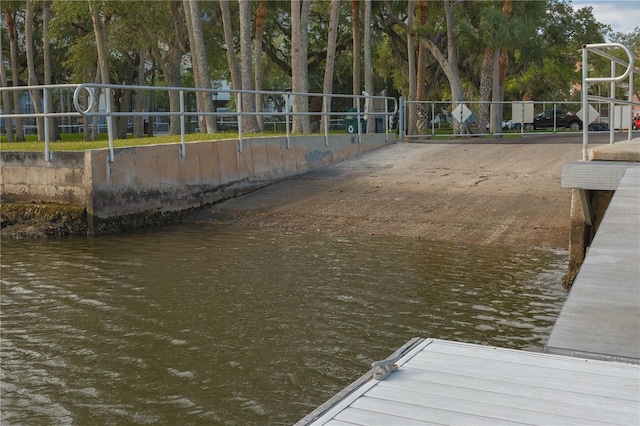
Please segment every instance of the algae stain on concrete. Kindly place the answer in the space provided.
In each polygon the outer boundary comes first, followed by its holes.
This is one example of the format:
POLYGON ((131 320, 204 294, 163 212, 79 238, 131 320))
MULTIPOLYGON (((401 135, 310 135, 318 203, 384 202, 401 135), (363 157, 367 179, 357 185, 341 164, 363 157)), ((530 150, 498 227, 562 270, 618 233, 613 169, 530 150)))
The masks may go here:
POLYGON ((36 238, 49 236, 72 235, 86 235, 88 227, 87 222, 87 212, 84 206, 49 203, 7 202, 3 202, 0 208, 0 226, 2 235, 17 238, 36 238))
POLYGON ((316 162, 328 156, 333 152, 329 151, 323 151, 315 150, 305 154, 305 160, 308 162, 316 162))

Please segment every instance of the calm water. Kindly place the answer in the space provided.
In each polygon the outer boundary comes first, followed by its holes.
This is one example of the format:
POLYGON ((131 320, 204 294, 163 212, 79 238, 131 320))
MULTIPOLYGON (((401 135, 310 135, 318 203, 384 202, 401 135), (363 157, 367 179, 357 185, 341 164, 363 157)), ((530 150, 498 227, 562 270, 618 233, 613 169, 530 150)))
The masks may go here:
POLYGON ((412 337, 421 336, 541 351, 566 294, 561 283, 567 253, 463 246, 400 238, 315 235, 213 226, 180 226, 124 235, 60 240, 2 240, 1 356, 2 425, 24 424, 125 425, 145 424, 188 425, 265 425, 294 423, 368 370, 370 362, 385 358, 412 337))

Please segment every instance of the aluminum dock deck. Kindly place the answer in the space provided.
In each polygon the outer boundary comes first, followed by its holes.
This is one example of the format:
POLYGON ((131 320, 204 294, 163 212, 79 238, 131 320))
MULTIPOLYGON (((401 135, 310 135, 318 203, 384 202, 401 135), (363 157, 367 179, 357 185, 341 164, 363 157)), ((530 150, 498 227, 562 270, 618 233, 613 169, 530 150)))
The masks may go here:
POLYGON ((574 283, 546 344, 545 351, 551 353, 640 363, 640 166, 626 170, 604 216, 574 283))
POLYGON ((500 424, 583 425, 603 424, 640 425, 640 371, 637 365, 610 362, 429 339, 416 339, 395 362, 397 369, 382 380, 374 380, 375 368, 354 384, 300 421, 297 425, 412 425, 449 424, 496 425, 500 424))

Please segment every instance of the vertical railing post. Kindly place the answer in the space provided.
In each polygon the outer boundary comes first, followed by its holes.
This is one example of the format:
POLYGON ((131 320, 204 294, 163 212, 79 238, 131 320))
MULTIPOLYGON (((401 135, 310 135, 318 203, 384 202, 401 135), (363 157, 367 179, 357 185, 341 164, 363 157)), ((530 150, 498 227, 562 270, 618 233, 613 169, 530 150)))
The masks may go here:
MULTIPOLYGON (((633 99, 634 87, 633 83, 634 77, 634 72, 632 71, 629 76, 628 91, 629 95, 628 96, 628 101, 631 102, 633 99)), ((630 54, 629 59, 629 66, 631 70, 635 70, 635 56, 630 54)), ((628 140, 631 140, 633 136, 633 126, 631 122, 628 129, 628 140)), ((630 114, 634 113, 633 112, 633 105, 630 103, 629 106, 630 110, 630 114)), ((634 118, 630 115, 630 119, 634 118)))
POLYGON ((432 132, 432 136, 435 136, 435 103, 433 102, 431 102, 431 122, 432 132))
POLYGON ((356 96, 356 106, 357 104, 356 111, 356 124, 358 136, 358 144, 362 143, 362 136, 360 118, 360 96, 356 96))
POLYGON ((45 149, 45 160, 48 162, 52 160, 52 155, 50 151, 50 134, 48 114, 49 113, 48 106, 49 97, 48 88, 44 86, 43 91, 43 101, 44 123, 45 149))
POLYGON ((291 148, 290 133, 290 113, 289 109, 290 95, 288 94, 286 95, 285 96, 285 106, 286 112, 285 116, 286 130, 286 134, 287 148, 291 148))
POLYGON ((588 161, 588 125, 584 124, 588 119, 588 102, 587 102, 589 87, 589 83, 586 81, 588 77, 588 52, 585 44, 582 51, 582 103, 583 117, 584 119, 583 124, 583 161, 588 161))
POLYGON ((610 84, 610 111, 609 116, 610 126, 610 144, 614 144, 614 131, 613 131, 615 123, 615 88, 616 84, 613 80, 616 75, 616 61, 611 60, 611 75, 612 80, 610 84))
POLYGON ((113 131, 113 126, 112 103, 112 91, 110 87, 105 87, 105 107, 106 115, 107 129, 109 144, 109 158, 112 163, 114 160, 114 149, 113 142, 114 138, 113 131))
POLYGON ((384 99, 385 109, 384 119, 385 131, 385 142, 389 143, 389 120, 388 103, 388 99, 384 99))
POLYGON ((181 145, 180 156, 183 157, 185 156, 185 107, 184 90, 179 90, 180 100, 180 123, 181 145))
POLYGON ((329 131, 330 113, 331 97, 328 95, 324 94, 322 95, 323 99, 322 118, 322 122, 324 122, 324 126, 325 146, 329 146, 329 131))
POLYGON ((242 123, 242 93, 237 93, 237 108, 238 116, 237 114, 238 128, 239 148, 239 152, 243 152, 243 146, 242 123))
POLYGON ((398 117, 398 125, 399 141, 402 142, 404 141, 404 106, 405 104, 404 99, 402 96, 399 98, 398 117))

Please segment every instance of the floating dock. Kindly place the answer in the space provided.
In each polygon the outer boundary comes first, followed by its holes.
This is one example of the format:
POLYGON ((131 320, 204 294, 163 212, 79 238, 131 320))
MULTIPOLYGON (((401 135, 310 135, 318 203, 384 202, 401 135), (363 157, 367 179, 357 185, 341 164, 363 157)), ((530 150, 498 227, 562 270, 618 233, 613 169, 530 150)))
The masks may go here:
POLYGON ((613 196, 578 274, 546 344, 545 351, 550 353, 640 363, 640 163, 635 163, 636 167, 626 169, 613 196))
MULTIPOLYGON (((640 139, 625 144, 606 146, 592 154, 592 161, 571 163, 563 167, 563 187, 596 190, 615 190, 587 254, 545 347, 545 353, 540 353, 415 337, 386 360, 375 363, 369 372, 298 422, 296 426, 399 425, 463 425, 533 424, 591 425, 595 424, 640 425, 640 162, 640 139)), ((585 217, 591 218, 588 205, 584 203, 585 217)))
MULTIPOLYGON (((595 190, 615 190, 587 254, 545 347, 545 353, 539 353, 430 339, 414 338, 385 360, 375 363, 369 372, 298 422, 296 426, 399 425, 453 424, 458 425, 538 424, 587 425, 599 424, 640 425, 640 162, 640 140, 636 139, 623 144, 606 146, 591 151, 590 161, 570 163, 564 166, 562 187, 595 190)), ((592 217, 585 202, 585 217, 592 217)))
POLYGON ((610 424, 625 425, 640 425, 640 371, 637 365, 610 362, 429 339, 415 339, 398 354, 379 364, 351 386, 300 421, 297 425, 343 425, 413 425, 450 424, 497 425, 501 424, 578 425, 610 424), (383 376, 381 380, 375 380, 376 375, 383 376))

